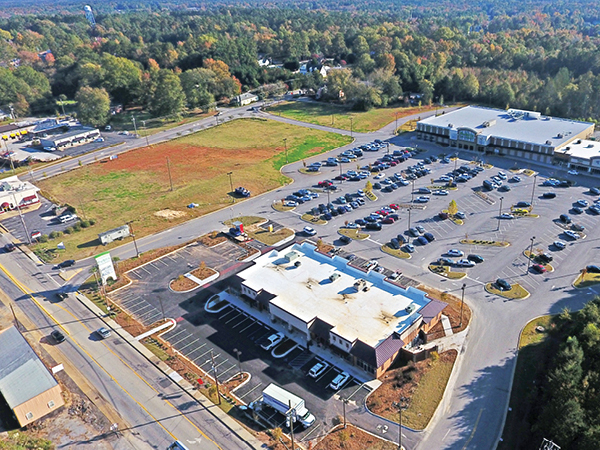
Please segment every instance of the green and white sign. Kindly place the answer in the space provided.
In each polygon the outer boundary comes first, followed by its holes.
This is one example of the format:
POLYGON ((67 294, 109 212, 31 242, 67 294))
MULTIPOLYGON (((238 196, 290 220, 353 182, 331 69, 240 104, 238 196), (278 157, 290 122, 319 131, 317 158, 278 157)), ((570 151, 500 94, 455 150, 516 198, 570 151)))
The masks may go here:
POLYGON ((109 251, 97 255, 95 258, 98 268, 102 282, 102 284, 106 284, 108 279, 111 278, 116 281, 117 279, 116 273, 113 264, 111 256, 109 251))

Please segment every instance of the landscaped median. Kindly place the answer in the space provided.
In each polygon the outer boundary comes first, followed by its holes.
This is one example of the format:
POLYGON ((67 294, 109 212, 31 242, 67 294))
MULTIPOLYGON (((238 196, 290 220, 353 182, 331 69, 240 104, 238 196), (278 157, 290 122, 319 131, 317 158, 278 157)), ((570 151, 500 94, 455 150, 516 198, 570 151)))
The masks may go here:
POLYGON ((428 269, 432 272, 439 275, 449 279, 461 279, 467 276, 467 272, 458 272, 452 271, 450 266, 434 263, 428 265, 428 269))
POLYGON ((395 249, 388 243, 381 246, 381 250, 386 253, 391 255, 392 256, 403 259, 409 259, 411 258, 411 254, 403 251, 400 249, 395 249))
POLYGON ((293 211, 297 207, 289 206, 285 206, 283 202, 281 201, 274 201, 271 206, 274 210, 282 212, 293 211))
POLYGON ((536 264, 543 266, 546 270, 548 272, 553 272, 554 268, 551 264, 542 262, 540 259, 540 254, 532 253, 528 250, 523 251, 523 255, 528 258, 536 264))
POLYGON ((310 213, 306 213, 301 216, 301 220, 303 220, 312 224, 319 225, 324 225, 328 223, 326 220, 323 219, 322 220, 320 216, 316 216, 310 213))
POLYGON ((530 293, 523 287, 517 283, 511 285, 511 289, 504 291, 499 289, 494 286, 494 283, 489 283, 485 285, 485 289, 488 293, 496 295, 512 300, 521 299, 525 299, 529 297, 530 293))
POLYGON ((342 228, 337 231, 341 235, 346 236, 354 240, 364 240, 370 237, 370 235, 361 231, 360 229, 346 228, 342 228))
POLYGON ((466 239, 462 239, 459 241, 461 244, 468 245, 493 246, 500 247, 507 247, 511 244, 507 241, 490 241, 484 240, 466 239))
POLYGON ((272 231, 262 226, 267 223, 267 220, 258 216, 240 216, 224 222, 229 227, 233 226, 233 222, 241 222, 244 226, 244 231, 250 239, 254 239, 266 245, 274 245, 288 238, 291 238, 295 233, 291 228, 282 228, 272 231))
POLYGON ((577 277, 573 283, 574 287, 579 289, 582 288, 587 288, 596 284, 600 284, 600 273, 596 273, 582 272, 577 277))
POLYGON ((204 261, 198 268, 188 273, 179 276, 169 283, 169 288, 175 292, 182 293, 186 293, 194 290, 218 278, 219 274, 218 272, 211 268, 206 266, 204 261))

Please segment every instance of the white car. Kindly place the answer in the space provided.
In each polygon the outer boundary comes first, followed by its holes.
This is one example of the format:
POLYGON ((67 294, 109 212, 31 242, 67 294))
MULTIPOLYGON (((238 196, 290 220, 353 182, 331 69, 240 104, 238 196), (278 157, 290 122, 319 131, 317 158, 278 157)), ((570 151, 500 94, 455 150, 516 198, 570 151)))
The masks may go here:
POLYGON ((316 378, 323 374, 326 370, 330 367, 328 363, 324 362, 320 362, 316 364, 309 370, 308 375, 313 378, 316 378))
POLYGON ((457 249, 451 249, 447 251, 447 255, 453 257, 463 257, 465 253, 457 249))
POLYGON ((576 170, 569 170, 568 173, 570 175, 577 175, 580 173, 576 170))
POLYGON ((500 218, 503 219, 514 219, 514 215, 512 214, 506 213, 502 213, 504 214, 501 214, 500 218))
POLYGON ((576 233, 575 232, 570 230, 567 230, 563 233, 566 235, 571 238, 575 240, 580 238, 580 235, 576 233))
POLYGON ((554 241, 553 245, 557 248, 561 250, 565 248, 567 244, 561 241, 554 241))
POLYGON ((317 234, 316 229, 315 231, 312 227, 306 226, 303 228, 303 232, 308 235, 311 236, 313 236, 317 234))
POLYGON ((506 180, 507 178, 506 174, 503 172, 498 172, 498 178, 499 176, 502 180, 506 180))
POLYGON ((97 330, 97 334, 103 339, 105 339, 111 336, 111 331, 104 327, 102 327, 97 330))
POLYGON ((357 195, 361 197, 364 197, 365 195, 364 191, 361 189, 360 188, 357 192, 357 195))
POLYGON ((464 219, 466 218, 466 214, 464 212, 460 211, 459 211, 455 214, 455 218, 456 217, 460 219, 464 219))
POLYGON ((443 175, 439 177, 439 181, 448 182, 453 180, 452 178, 446 175, 443 175))
POLYGON ((475 266, 475 264, 474 262, 467 259, 460 259, 462 260, 458 260, 455 264, 460 267, 471 267, 475 266))
POLYGON ((438 190, 433 192, 434 195, 446 196, 450 193, 446 190, 438 190))
POLYGON ((338 390, 349 380, 350 376, 347 372, 342 372, 335 377, 329 385, 330 389, 338 390))
POLYGON ((427 196, 420 196, 413 200, 417 203, 426 203, 428 202, 430 198, 427 196))
POLYGON ((283 202, 283 206, 288 207, 295 207, 297 206, 297 202, 290 200, 286 200, 283 202))
POLYGON ((378 180, 383 179, 386 177, 385 173, 381 172, 375 176, 374 179, 378 180))
POLYGON ((352 229, 356 229, 360 228, 359 225, 353 222, 349 222, 346 226, 346 228, 352 229))
POLYGON ((282 332, 278 332, 278 333, 273 334, 267 338, 267 342, 266 342, 260 346, 265 350, 270 350, 278 344, 283 340, 285 336, 282 332))
POLYGON ((106 140, 102 137, 97 137, 99 138, 94 139, 94 142, 103 142, 106 140))

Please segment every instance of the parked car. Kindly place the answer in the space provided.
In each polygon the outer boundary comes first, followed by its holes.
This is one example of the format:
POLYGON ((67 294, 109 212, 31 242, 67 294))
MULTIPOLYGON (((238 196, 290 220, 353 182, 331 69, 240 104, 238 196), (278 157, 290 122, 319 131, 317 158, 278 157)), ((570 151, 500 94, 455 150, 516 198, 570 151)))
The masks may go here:
POLYGON ((353 240, 350 237, 343 235, 342 234, 339 238, 340 242, 345 243, 343 244, 348 244, 353 240))
POLYGON ((475 263, 480 263, 484 262, 484 258, 478 255, 474 254, 469 254, 467 257, 467 259, 474 262, 475 263))
POLYGON ((576 240, 580 238, 580 235, 576 233, 575 232, 570 230, 567 230, 563 233, 567 236, 572 239, 576 240))
POLYGON ((270 335, 266 340, 261 346, 264 350, 270 350, 280 343, 284 338, 285 337, 283 333, 281 332, 277 332, 277 333, 270 335))
POLYGON ((502 219, 514 219, 514 215, 509 213, 502 213, 500 217, 502 219))
POLYGON ((376 222, 369 222, 365 225, 365 229, 377 231, 379 231, 382 229, 382 225, 380 223, 376 222))
POLYGON ((512 287, 510 283, 503 279, 499 278, 498 278, 495 283, 497 287, 501 290, 506 291, 511 290, 512 287))
POLYGON ((408 253, 413 253, 415 251, 415 247, 411 244, 406 244, 403 248, 404 251, 408 253))
POLYGON ((569 224, 573 221, 571 219, 568 215, 564 214, 561 214, 559 217, 560 221, 564 223, 569 224))
POLYGON ((330 367, 328 363, 324 362, 318 362, 309 370, 308 375, 313 378, 316 378, 323 374, 326 370, 330 367))
POLYGON ((429 201, 429 197, 427 196, 418 196, 414 201, 414 202, 419 203, 427 203, 429 201))
POLYGON ((417 242, 421 245, 426 245, 430 242, 423 236, 421 236, 417 238, 416 241, 417 242))
POLYGON ((415 227, 420 234, 426 233, 425 232, 425 231, 424 227, 423 227, 419 225, 415 226, 415 227))
POLYGON ((449 256, 454 257, 462 257, 464 256, 464 252, 460 250, 456 249, 449 249, 446 254, 449 256))
POLYGON ((593 195, 600 195, 600 189, 596 187, 593 187, 589 189, 589 193, 593 195))
POLYGON ((338 390, 349 380, 350 376, 347 372, 342 372, 336 376, 331 382, 329 385, 330 389, 338 390))
POLYGON ((311 236, 313 236, 317 234, 316 230, 309 226, 305 226, 303 229, 303 232, 308 235, 311 236))
POLYGON ((409 234, 414 237, 418 237, 420 234, 418 230, 414 227, 411 227, 408 231, 409 234))
POLYGON ((578 206, 575 206, 571 208, 571 211, 576 214, 581 214, 585 211, 580 207, 578 206))
POLYGON ((556 197, 556 193, 552 192, 546 192, 542 194, 542 197, 548 199, 554 198, 556 197))
POLYGON ((518 176, 514 176, 508 181, 516 182, 520 182, 521 180, 522 179, 518 176))
POLYGON ((553 243, 554 247, 555 247, 560 250, 564 249, 566 247, 566 243, 565 243, 561 241, 554 241, 553 243))
POLYGON ((574 170, 569 170, 567 173, 570 175, 578 175, 579 173, 578 171, 573 169, 574 170))
POLYGON ((75 265, 75 260, 69 259, 71 260, 66 260, 58 264, 57 265, 56 267, 60 269, 71 267, 75 265))
POLYGON ((435 240, 435 236, 431 233, 427 232, 428 233, 424 233, 423 237, 429 241, 430 242, 434 241, 435 240))
POLYGON ((577 200, 576 204, 581 207, 587 207, 589 204, 588 200, 580 199, 578 200, 577 200))
POLYGON ((546 253, 542 253, 542 254, 537 255, 537 259, 542 262, 542 263, 547 264, 553 261, 553 257, 550 255, 546 253))
POLYGON ((437 190, 432 193, 435 195, 442 196, 446 196, 450 193, 446 190, 437 190))
POLYGON ((586 271, 590 273, 600 273, 600 267, 596 265, 589 265, 587 266, 586 267, 586 271))
POLYGON ((474 267, 476 263, 468 259, 461 259, 456 262, 456 266, 461 267, 474 267))
POLYGON ((445 212, 440 212, 438 215, 439 218, 443 220, 445 220, 449 218, 449 214, 445 212))
POLYGON ((584 231, 585 227, 583 225, 577 224, 573 224, 572 227, 573 230, 578 231, 584 231))
POLYGON ((531 203, 529 202, 524 201, 520 201, 515 204, 515 207, 522 208, 527 208, 531 207, 531 203))
POLYGON ((455 264, 455 261, 450 258, 438 258, 437 263, 441 265, 446 265, 451 266, 455 264))
POLYGON ((461 219, 465 219, 466 218, 466 214, 464 212, 460 211, 458 211, 454 216, 457 218, 461 219))
POLYGON ((539 273, 543 273, 546 272, 546 268, 542 265, 538 264, 534 264, 532 267, 532 270, 539 273))

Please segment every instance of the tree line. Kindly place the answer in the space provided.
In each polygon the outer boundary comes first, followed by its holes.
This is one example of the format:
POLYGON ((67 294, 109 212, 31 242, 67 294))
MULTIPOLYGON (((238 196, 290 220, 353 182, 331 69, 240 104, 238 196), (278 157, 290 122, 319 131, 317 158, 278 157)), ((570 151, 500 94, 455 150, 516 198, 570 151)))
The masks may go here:
POLYGON ((58 111, 57 98, 94 100, 103 107, 83 112, 93 125, 107 120, 106 102, 145 106, 154 116, 176 115, 186 108, 207 108, 218 102, 226 102, 242 91, 253 90, 263 95, 299 88, 322 90, 324 100, 341 101, 361 110, 401 101, 406 92, 420 93, 422 102, 469 101, 502 108, 511 107, 535 110, 558 116, 594 120, 600 118, 600 5, 581 1, 547 3, 494 2, 477 4, 457 2, 453 8, 427 0, 403 7, 383 0, 357 3, 352 10, 343 2, 300 3, 291 8, 276 2, 275 7, 225 6, 219 2, 200 10, 175 8, 156 11, 151 3, 143 9, 126 10, 136 2, 127 2, 119 13, 100 10, 96 16, 97 25, 91 28, 82 13, 47 15, 14 15, 0 20, 0 107, 11 105, 19 116, 58 111), (324 79, 317 70, 304 75, 297 72, 299 61, 308 61, 308 68, 333 67, 324 79), (262 67, 257 62, 262 55, 271 59, 276 67, 262 67))

